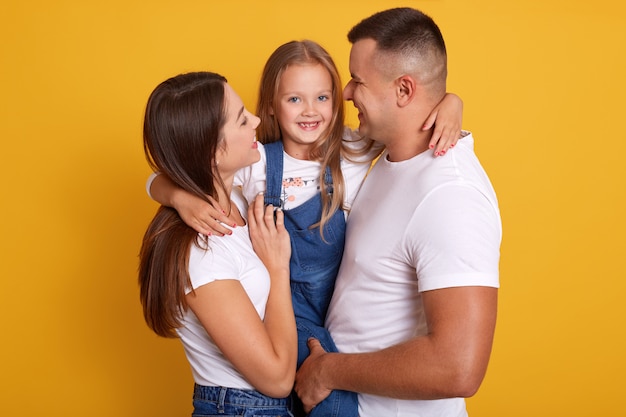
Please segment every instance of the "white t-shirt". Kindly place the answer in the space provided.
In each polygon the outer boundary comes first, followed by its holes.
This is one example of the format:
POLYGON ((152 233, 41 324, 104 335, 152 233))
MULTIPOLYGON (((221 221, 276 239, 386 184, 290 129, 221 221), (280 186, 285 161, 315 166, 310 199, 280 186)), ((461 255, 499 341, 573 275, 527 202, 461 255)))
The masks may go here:
MULTIPOLYGON (((340 352, 350 353, 376 351, 427 333, 421 295, 422 291, 459 286, 499 286, 499 251, 501 239, 501 223, 496 196, 488 178, 473 151, 473 137, 468 133, 445 157, 435 158, 429 150, 409 160, 390 163, 384 154, 374 166, 355 201, 347 224, 346 245, 326 324, 340 352)), ((409 401, 359 394, 360 417, 422 416, 453 417, 466 416, 464 400, 460 398, 431 401, 409 401)))
MULTIPOLYGON (((232 228, 233 235, 221 237, 210 237, 206 250, 193 245, 190 253, 189 270, 193 289, 217 280, 234 279, 240 281, 261 319, 263 319, 270 288, 270 277, 264 265, 254 251, 249 236, 248 226, 232 228)), ((206 386, 223 386, 242 389, 255 389, 232 365, 223 355, 192 311, 188 309, 183 318, 183 326, 177 330, 192 370, 194 381, 198 384, 206 386)), ((231 198, 236 204, 244 218, 247 212, 247 204, 238 189, 234 189, 231 198)))
MULTIPOLYGON (((283 152, 283 170, 282 199, 284 203, 283 209, 290 210, 304 203, 320 192, 319 180, 321 165, 318 161, 298 160, 283 152)), ((371 159, 381 151, 382 147, 378 144, 367 154, 354 161, 342 158, 340 165, 344 179, 345 186, 344 203, 347 215, 369 169, 371 159)), ((266 154, 263 145, 259 143, 259 149, 261 156, 260 161, 249 167, 239 170, 233 184, 242 186, 244 196, 248 201, 252 201, 258 193, 265 191, 266 167, 266 154)), ((344 142, 348 148, 356 149, 364 144, 358 136, 356 132, 346 128, 344 132, 344 142)))

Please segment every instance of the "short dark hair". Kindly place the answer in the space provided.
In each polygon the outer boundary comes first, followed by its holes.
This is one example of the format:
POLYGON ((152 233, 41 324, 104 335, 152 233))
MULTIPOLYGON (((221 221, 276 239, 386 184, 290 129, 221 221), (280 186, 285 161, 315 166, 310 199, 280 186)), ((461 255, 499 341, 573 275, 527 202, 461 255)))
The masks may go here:
POLYGON ((391 69, 394 63, 402 66, 402 71, 413 71, 413 75, 418 76, 423 83, 432 85, 438 94, 445 92, 445 82, 447 74, 447 53, 445 44, 441 31, 432 18, 420 11, 412 8, 395 8, 379 12, 361 21, 348 32, 348 40, 353 44, 360 40, 367 39, 373 39, 376 43, 376 50, 381 53, 375 58, 380 70, 391 69), (397 59, 389 60, 390 56, 397 59))
POLYGON ((410 8, 395 8, 379 12, 363 20, 352 28, 348 34, 348 40, 352 43, 365 38, 370 38, 376 41, 379 50, 394 52, 399 52, 409 48, 422 48, 427 46, 434 47, 446 55, 446 46, 441 31, 431 17, 418 10, 410 8))

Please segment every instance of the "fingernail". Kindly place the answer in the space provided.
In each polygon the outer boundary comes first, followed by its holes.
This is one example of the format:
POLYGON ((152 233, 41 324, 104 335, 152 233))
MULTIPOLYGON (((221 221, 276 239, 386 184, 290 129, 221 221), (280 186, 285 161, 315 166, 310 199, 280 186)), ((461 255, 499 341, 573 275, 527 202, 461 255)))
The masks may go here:
POLYGON ((434 145, 430 144, 432 145, 429 145, 429 148, 432 149, 434 148, 434 145))

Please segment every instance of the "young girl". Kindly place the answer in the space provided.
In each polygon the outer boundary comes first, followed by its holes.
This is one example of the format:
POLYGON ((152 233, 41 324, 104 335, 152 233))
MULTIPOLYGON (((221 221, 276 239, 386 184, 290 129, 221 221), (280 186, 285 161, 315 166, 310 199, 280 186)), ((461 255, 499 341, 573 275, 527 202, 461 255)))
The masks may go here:
MULTIPOLYGON (((323 325, 343 251, 346 216, 372 161, 383 150, 380 146, 358 137, 357 133, 344 128, 344 111, 339 73, 329 54, 319 45, 310 41, 293 41, 280 46, 268 59, 262 74, 257 111, 262 120, 257 132, 260 143, 261 161, 237 174, 245 196, 250 198, 265 190, 265 203, 284 209, 286 227, 291 236, 292 252, 290 264, 292 298, 298 331, 298 367, 308 355, 307 339, 316 337, 327 351, 338 351, 323 325)), ((230 233, 224 226, 229 223, 206 202, 174 188, 165 175, 159 175, 147 189, 155 200, 177 209, 188 224, 206 235, 230 233)), ((456 143, 460 129, 461 101, 455 96, 449 95, 441 104, 440 122, 432 143, 435 154, 442 154, 456 143), (445 122, 446 111, 452 115, 452 122, 445 122)), ((356 394, 344 392, 335 392, 312 410, 310 416, 357 416, 356 394)), ((436 111, 428 120, 425 128, 430 128, 437 116, 436 111)))
POLYGON ((140 256, 139 283, 145 320, 151 329, 161 337, 180 337, 193 373, 195 383, 193 415, 256 415, 291 416, 290 396, 296 369, 296 331, 289 284, 290 241, 281 210, 274 214, 273 207, 264 208, 262 196, 257 197, 250 207, 246 223, 245 208, 248 204, 233 183, 235 172, 260 160, 254 131, 260 120, 244 108, 242 101, 221 75, 201 72, 176 76, 160 84, 152 93, 147 104, 144 125, 144 147, 149 164, 155 169, 167 175, 176 186, 204 201, 209 196, 223 208, 229 223, 237 226, 229 237, 219 238, 200 235, 184 223, 174 209, 160 207, 144 235, 140 256))

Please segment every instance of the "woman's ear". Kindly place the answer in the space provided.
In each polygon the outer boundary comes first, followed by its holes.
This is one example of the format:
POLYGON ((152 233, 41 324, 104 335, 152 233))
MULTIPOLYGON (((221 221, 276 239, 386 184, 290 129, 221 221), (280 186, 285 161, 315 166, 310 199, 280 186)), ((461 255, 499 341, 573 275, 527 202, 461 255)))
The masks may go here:
POLYGON ((417 88, 417 84, 414 78, 408 75, 403 75, 396 80, 396 86, 397 102, 398 106, 403 107, 407 105, 412 101, 415 96, 417 88))

